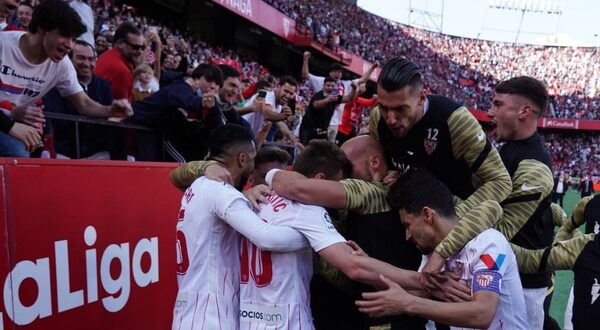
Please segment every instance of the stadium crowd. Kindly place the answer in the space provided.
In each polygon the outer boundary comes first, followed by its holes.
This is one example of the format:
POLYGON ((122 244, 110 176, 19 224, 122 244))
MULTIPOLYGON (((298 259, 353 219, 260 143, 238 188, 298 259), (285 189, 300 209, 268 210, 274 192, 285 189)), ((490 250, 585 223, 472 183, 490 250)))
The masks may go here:
MULTIPOLYGON (((572 100, 573 95, 595 96, 595 77, 589 67, 579 71, 566 60, 572 55, 587 63, 587 50, 520 46, 511 48, 514 54, 501 53, 502 44, 456 38, 396 25, 339 2, 274 2, 280 8, 313 29, 315 38, 331 47, 345 47, 375 62, 362 77, 344 81, 342 65, 332 63, 325 78, 310 73, 311 52, 303 53, 302 84, 290 75, 272 76, 267 68, 228 49, 211 46, 188 34, 136 14, 135 8, 106 1, 41 1, 37 4, 0 0, 7 32, 0 32, 0 59, 3 70, 0 122, 0 155, 21 156, 40 149, 41 134, 53 135, 55 150, 44 150, 61 158, 165 160, 184 164, 171 174, 172 184, 185 191, 177 223, 177 270, 179 293, 174 309, 173 328, 196 328, 196 320, 209 328, 269 325, 304 327, 363 329, 376 325, 401 329, 422 329, 427 320, 468 328, 540 329, 550 321, 543 301, 552 285, 550 270, 574 269, 576 282, 572 321, 576 328, 598 321, 597 305, 587 303, 590 290, 598 287, 590 281, 600 270, 586 268, 598 262, 596 231, 577 237, 575 226, 594 222, 582 209, 569 221, 557 210, 562 239, 553 245, 552 193, 563 196, 568 185, 564 177, 583 177, 581 188, 591 194, 588 176, 599 176, 599 135, 538 133, 537 122, 551 101, 554 114, 580 109, 595 118, 597 103, 586 108, 572 100), (45 119, 50 112, 81 115, 149 127, 152 131, 80 125, 45 119), (479 108, 488 103, 492 137, 503 145, 494 149, 480 125, 464 104, 479 108), (277 148, 260 148, 265 141, 280 142, 302 150, 287 173, 289 155, 277 148), (377 82, 378 95, 363 98, 368 78, 381 60, 384 64, 377 82), (319 275, 330 284, 313 282, 313 251, 319 255, 319 275), (534 64, 543 56, 555 58, 544 70, 534 64), (251 209, 261 201, 265 204, 258 215, 251 209), (332 266, 357 283, 349 283, 332 266), (364 284, 387 289, 375 292, 364 284), (313 296, 314 315, 311 311, 309 290, 313 296), (345 211, 338 215, 321 207, 345 211), (336 296, 327 290, 339 290, 344 296, 336 296), (509 70, 516 61, 525 65, 509 70), (529 76, 545 77, 545 83, 529 76), (279 317, 264 321, 263 315, 279 317), (517 110, 521 119, 512 120, 517 110)), ((580 208, 597 207, 587 196, 580 208)))
MULTIPOLYGON (((552 101, 546 116, 572 118, 597 119, 598 100, 589 97, 595 95, 594 49, 513 45, 447 36, 390 22, 349 4, 326 1, 303 2, 295 1, 268 1, 273 5, 300 22, 304 23, 314 31, 316 39, 348 49, 372 61, 381 60, 392 54, 401 54, 413 59, 424 68, 425 82, 432 92, 447 96, 478 109, 488 109, 495 84, 513 75, 526 74, 546 78, 552 101), (548 65, 535 65, 541 57, 549 59, 548 65), (521 63, 517 68, 513 63, 521 63)), ((252 86, 260 80, 266 80, 275 87, 279 78, 271 76, 266 67, 229 49, 214 47, 193 36, 187 31, 181 31, 136 14, 135 8, 126 5, 118 6, 112 1, 91 1, 90 6, 95 19, 93 24, 94 38, 87 38, 90 44, 95 45, 97 57, 111 48, 115 31, 123 22, 131 22, 139 28, 148 46, 134 71, 136 92, 133 100, 138 101, 140 92, 146 97, 159 89, 158 79, 190 72, 201 63, 228 64, 240 72, 240 93, 232 102, 242 107, 255 90, 252 86), (140 77, 146 80, 141 87, 140 77), (161 76, 160 71, 169 73, 161 76)), ((542 132, 558 171, 573 177, 600 176, 600 167, 588 150, 594 150, 599 138, 594 134, 584 134, 580 137, 542 132)), ((299 83, 296 95, 300 111, 285 121, 298 138, 302 114, 316 90, 307 81, 299 83)), ((27 29, 34 3, 25 1, 5 21, 6 31, 27 29)), ((370 108, 366 107, 360 120, 353 114, 352 120, 355 132, 364 131, 370 108)), ((267 140, 282 143, 293 142, 286 136, 271 133, 267 140)))
POLYGON ((487 111, 490 107, 491 93, 499 82, 515 76, 524 75, 539 77, 548 85, 551 98, 551 108, 547 117, 600 120, 598 61, 600 57, 597 47, 559 47, 524 45, 455 37, 395 23, 372 14, 344 1, 329 1, 325 0, 303 1, 267 0, 275 7, 310 29, 314 38, 332 49, 341 47, 372 62, 396 56, 410 58, 428 70, 427 83, 434 93, 446 95, 473 108, 487 111))

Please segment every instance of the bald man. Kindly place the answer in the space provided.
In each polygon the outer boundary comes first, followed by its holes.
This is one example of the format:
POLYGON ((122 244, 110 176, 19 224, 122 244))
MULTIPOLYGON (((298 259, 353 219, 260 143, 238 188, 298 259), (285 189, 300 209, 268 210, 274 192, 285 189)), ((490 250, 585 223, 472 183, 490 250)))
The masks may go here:
MULTIPOLYGON (((365 135, 352 138, 340 147, 346 154, 352 165, 351 179, 337 181, 309 179, 295 172, 280 171, 272 175, 272 182, 267 181, 279 195, 305 203, 337 209, 348 210, 347 222, 338 229, 347 239, 354 240, 370 256, 404 269, 417 270, 421 261, 421 252, 411 243, 406 241, 405 230, 396 213, 392 212, 387 200, 389 187, 382 182, 388 172, 388 168, 381 145, 370 136, 365 135)), ((316 291, 314 285, 311 289, 313 297, 313 314, 317 328, 322 327, 340 328, 340 324, 331 308, 338 305, 329 301, 320 288, 316 291)), ((392 318, 380 318, 374 319, 366 317, 361 320, 363 326, 379 325, 392 323, 394 329, 423 329, 425 320, 415 317, 397 316, 392 318)), ((476 224, 482 220, 465 217, 460 220, 476 224)), ((364 285, 355 284, 360 292, 373 290, 364 285)), ((340 311, 350 316, 356 308, 340 311)))

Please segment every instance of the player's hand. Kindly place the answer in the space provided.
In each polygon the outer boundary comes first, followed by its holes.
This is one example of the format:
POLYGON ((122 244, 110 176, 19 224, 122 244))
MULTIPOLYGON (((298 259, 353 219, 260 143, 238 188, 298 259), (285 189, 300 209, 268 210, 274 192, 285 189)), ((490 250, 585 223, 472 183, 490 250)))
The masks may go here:
POLYGON ((111 117, 131 117, 133 114, 133 110, 128 100, 124 99, 116 99, 118 100, 113 100, 113 102, 110 108, 111 113, 111 117))
POLYGON ((24 124, 17 122, 15 122, 13 126, 8 133, 12 137, 20 141, 25 145, 25 149, 29 152, 33 152, 39 147, 41 139, 42 133, 41 129, 24 124))
POLYGON ((310 51, 306 51, 303 53, 303 57, 305 61, 308 61, 309 60, 311 56, 311 52, 310 51))
POLYGON ((388 171, 388 173, 385 178, 384 176, 383 183, 390 187, 396 182, 399 177, 399 172, 397 171, 388 171))
POLYGON ((221 165, 217 164, 212 164, 207 167, 205 171, 204 176, 208 179, 220 182, 224 182, 233 185, 233 179, 230 172, 226 168, 221 165))
POLYGON ((45 121, 43 110, 43 106, 39 107, 40 106, 27 106, 19 107, 14 107, 12 111, 12 115, 15 120, 19 122, 25 123, 38 129, 42 129, 45 121))
POLYGON ((437 272, 439 272, 442 268, 444 266, 445 260, 440 254, 435 251, 430 255, 430 256, 427 262, 421 271, 424 273, 437 272))
POLYGON ((457 274, 449 271, 446 271, 441 273, 433 274, 432 275, 440 285, 440 288, 444 295, 445 301, 452 302, 466 302, 472 300, 471 289, 465 285, 460 282, 461 277, 457 274))
POLYGON ((379 317, 393 315, 398 315, 406 313, 407 308, 411 303, 413 297, 400 286, 396 283, 388 279, 384 276, 380 274, 380 279, 388 289, 386 290, 375 292, 366 292, 362 294, 363 300, 359 300, 355 302, 361 312, 367 314, 371 317, 379 317))
POLYGON ((259 203, 267 204, 268 202, 267 197, 274 194, 273 190, 268 186, 261 184, 253 187, 247 190, 243 191, 244 196, 250 201, 254 209, 258 211, 261 209, 259 203))
POLYGON ((353 255, 368 257, 368 254, 362 250, 359 245, 355 242, 351 240, 349 240, 345 242, 346 244, 347 245, 351 247, 353 251, 352 252, 353 255))

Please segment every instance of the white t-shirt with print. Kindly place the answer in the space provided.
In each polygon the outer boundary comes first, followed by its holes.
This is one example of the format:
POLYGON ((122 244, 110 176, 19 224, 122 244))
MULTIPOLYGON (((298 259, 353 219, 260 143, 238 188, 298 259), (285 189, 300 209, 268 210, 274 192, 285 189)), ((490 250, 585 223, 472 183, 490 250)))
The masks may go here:
POLYGON ((31 105, 41 98, 55 86, 62 97, 70 96, 83 91, 78 81, 75 69, 68 56, 56 63, 49 59, 40 64, 33 64, 28 61, 19 49, 19 40, 26 32, 20 31, 0 32, 0 102, 7 101, 11 103, 15 106, 26 106, 31 105))

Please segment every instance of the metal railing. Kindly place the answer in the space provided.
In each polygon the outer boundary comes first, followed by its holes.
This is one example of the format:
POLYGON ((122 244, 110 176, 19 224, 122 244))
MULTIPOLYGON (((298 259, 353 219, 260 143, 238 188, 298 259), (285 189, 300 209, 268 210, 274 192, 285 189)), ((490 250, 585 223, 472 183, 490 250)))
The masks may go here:
MULTIPOLYGON (((161 134, 161 137, 164 141, 164 133, 176 134, 179 132, 160 131, 143 125, 119 122, 103 119, 84 117, 86 116, 66 114, 53 112, 44 112, 45 118, 50 119, 68 121, 74 122, 75 128, 75 132, 76 158, 80 160, 81 156, 80 129, 80 124, 89 124, 107 126, 126 129, 132 129, 158 133, 161 134)), ((294 160, 299 153, 299 148, 292 144, 285 144, 266 141, 262 144, 265 146, 274 146, 287 150, 291 157, 290 162, 292 165, 294 160)), ((164 145, 163 146, 163 155, 165 154, 164 145)))

